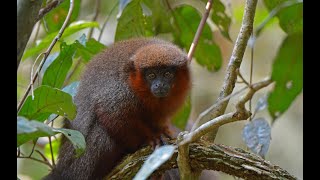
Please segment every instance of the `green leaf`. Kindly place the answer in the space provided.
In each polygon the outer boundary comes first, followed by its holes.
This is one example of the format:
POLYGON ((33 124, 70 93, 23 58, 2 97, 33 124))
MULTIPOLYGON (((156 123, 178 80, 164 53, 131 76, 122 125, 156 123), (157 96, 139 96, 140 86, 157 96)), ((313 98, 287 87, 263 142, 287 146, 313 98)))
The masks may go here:
POLYGON ((119 11, 117 15, 118 18, 121 17, 122 13, 124 9, 131 1, 132 0, 119 0, 119 11))
POLYGON ((41 70, 40 71, 41 80, 43 78, 44 74, 51 63, 59 56, 59 52, 55 52, 55 53, 49 55, 46 60, 41 70))
POLYGON ((128 39, 134 37, 140 37, 151 36, 154 34, 152 30, 152 28, 151 17, 146 15, 147 14, 143 14, 143 10, 140 1, 142 0, 133 0, 125 7, 123 11, 121 16, 119 17, 116 32, 115 41, 123 40, 128 39))
POLYGON ((17 117, 17 147, 29 141, 36 139, 40 137, 51 136, 55 134, 55 133, 52 129, 52 128, 43 123, 36 121, 30 121, 26 119, 23 117, 17 117))
MULTIPOLYGON (((35 46, 30 48, 25 51, 23 56, 22 59, 23 60, 24 60, 29 57, 35 55, 37 55, 46 48, 47 48, 56 36, 57 36, 58 32, 57 30, 56 32, 50 33, 35 46)), ((88 28, 95 27, 99 27, 99 25, 97 22, 83 21, 78 21, 69 25, 65 30, 60 40, 63 41, 64 38, 69 36, 83 29, 88 28)))
MULTIPOLYGON (((184 6, 174 10, 175 22, 177 26, 176 30, 174 33, 176 43, 188 50, 193 40, 193 38, 197 30, 200 21, 200 17, 196 10, 189 6, 184 6)), ((210 71, 218 70, 221 66, 222 62, 222 57, 220 49, 214 42, 212 38, 212 33, 210 29, 207 24, 204 27, 194 54, 197 62, 201 65, 205 67, 210 71)))
POLYGON ((23 116, 29 119, 34 119, 39 121, 43 121, 48 118, 50 114, 54 113, 72 120, 76 115, 76 107, 73 103, 71 95, 58 89, 43 85, 38 87, 38 88, 34 90, 34 99, 33 101, 31 95, 27 98, 19 113, 19 116, 23 116))
POLYGON ((298 94, 302 91, 303 85, 303 40, 302 33, 288 35, 282 44, 274 61, 272 72, 272 78, 275 82, 275 86, 273 90, 270 94, 268 98, 268 109, 270 113, 274 120, 287 110, 298 94))
POLYGON ((72 65, 72 60, 76 50, 76 46, 74 45, 68 45, 64 42, 63 42, 60 47, 60 53, 58 57, 50 64, 44 74, 42 82, 42 85, 47 85, 56 88, 61 88, 63 84, 69 70, 72 65))
POLYGON ((191 99, 189 95, 183 107, 176 113, 172 119, 173 124, 180 129, 184 129, 188 120, 191 110, 191 99))
POLYGON ((212 20, 216 25, 224 37, 231 41, 230 35, 229 34, 229 30, 231 23, 231 19, 225 11, 226 11, 226 9, 223 3, 219 0, 213 0, 212 10, 212 14, 211 16, 212 20))
MULTIPOLYGON (((52 139, 51 142, 53 155, 55 162, 57 159, 60 146, 60 141, 57 139, 52 139)), ((44 147, 44 154, 48 159, 52 159, 52 156, 50 148, 50 143, 47 143, 44 147)))
POLYGON ((152 173, 164 163, 171 158, 174 153, 175 149, 175 146, 171 145, 165 145, 158 148, 147 158, 147 159, 133 179, 134 180, 144 180, 148 178, 152 173))
POLYGON ((77 48, 76 56, 75 57, 81 56, 85 62, 87 62, 92 59, 93 55, 94 56, 106 48, 106 46, 98 41, 92 38, 89 40, 87 40, 85 35, 83 34, 77 42, 76 44, 77 48))
POLYGON ((173 18, 172 15, 170 8, 169 10, 168 8, 163 1, 157 1, 143 0, 143 3, 141 3, 142 8, 144 12, 144 14, 150 14, 151 16, 151 21, 155 36, 156 35, 163 33, 172 33, 173 29, 171 22, 169 20, 173 18))
POLYGON ((279 6, 283 6, 284 3, 288 3, 293 2, 290 6, 286 6, 279 11, 276 16, 277 16, 279 20, 280 26, 286 33, 291 34, 301 32, 303 31, 303 2, 300 0, 274 0, 272 1, 268 0, 264 0, 264 3, 268 10, 271 11, 276 8, 279 8, 279 6))
MULTIPOLYGON (((67 1, 62 2, 59 6, 53 9, 47 14, 44 17, 42 23, 43 21, 44 26, 48 33, 51 33, 60 30, 65 20, 69 10, 70 5, 70 1, 66 0, 67 1)), ((71 17, 70 18, 69 23, 75 21, 79 14, 80 7, 81 1, 79 0, 73 0, 74 2, 74 6, 71 17)))
POLYGON ((84 136, 79 131, 68 129, 62 128, 58 128, 53 130, 56 132, 60 132, 64 134, 71 142, 72 143, 74 148, 75 148, 76 153, 76 157, 78 157, 85 152, 86 144, 84 136))

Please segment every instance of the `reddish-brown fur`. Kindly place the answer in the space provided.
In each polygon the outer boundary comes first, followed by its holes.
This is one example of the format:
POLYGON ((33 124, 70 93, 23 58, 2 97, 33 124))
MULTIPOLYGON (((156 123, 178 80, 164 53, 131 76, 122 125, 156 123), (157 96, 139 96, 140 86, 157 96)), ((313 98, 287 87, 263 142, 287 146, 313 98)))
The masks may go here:
POLYGON ((75 100, 78 112, 75 120, 71 122, 71 127, 76 130, 80 131, 86 139, 87 146, 85 154, 78 158, 74 158, 74 150, 71 143, 67 141, 62 145, 57 166, 46 179, 100 179, 110 172, 119 161, 127 154, 135 151, 142 146, 148 143, 155 145, 158 141, 161 134, 169 134, 170 119, 175 112, 182 106, 190 88, 190 73, 185 53, 171 43, 156 39, 137 38, 137 39, 130 40, 117 43, 98 55, 88 64, 87 69, 83 75, 75 100), (176 69, 174 78, 171 85, 168 95, 164 97, 155 97, 152 93, 142 73, 142 69, 151 68, 172 67, 173 65, 176 69))

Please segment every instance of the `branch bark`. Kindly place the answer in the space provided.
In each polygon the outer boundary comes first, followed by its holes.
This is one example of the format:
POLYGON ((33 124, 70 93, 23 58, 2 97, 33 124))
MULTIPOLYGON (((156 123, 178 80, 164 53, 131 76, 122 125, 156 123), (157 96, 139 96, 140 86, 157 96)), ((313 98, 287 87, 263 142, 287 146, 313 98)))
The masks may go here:
POLYGON ((37 20, 38 13, 41 7, 42 3, 42 1, 38 0, 34 1, 28 0, 18 0, 17 3, 17 71, 19 66, 20 62, 22 56, 27 43, 29 39, 34 26, 36 24, 37 20))
MULTIPOLYGON (((190 144, 189 151, 190 165, 192 169, 200 172, 205 169, 219 171, 241 178, 251 180, 259 179, 263 180, 286 179, 293 180, 298 178, 291 175, 285 170, 278 166, 273 164, 254 154, 241 149, 223 145, 214 144, 203 141, 202 142, 190 144)), ((148 156, 152 153, 152 149, 150 147, 146 147, 128 156, 104 179, 132 179, 138 171, 148 156)), ((154 175, 159 175, 170 169, 177 168, 177 160, 178 152, 175 152, 171 159, 161 166, 160 166, 158 170, 154 172, 154 175)))
MULTIPOLYGON (((243 56, 247 46, 247 43, 252 32, 255 13, 257 2, 257 0, 247 0, 245 6, 243 18, 241 28, 236 41, 230 60, 228 65, 224 83, 220 92, 217 102, 231 94, 235 86, 236 81, 237 77, 237 70, 240 66, 242 62, 243 56)), ((198 124, 194 124, 195 127, 198 127, 202 124, 206 122, 223 114, 225 111, 228 104, 229 100, 226 100, 214 108, 204 116, 201 119, 198 124)), ((214 141, 218 128, 212 131, 211 138, 214 141)), ((192 124, 192 122, 188 122, 188 124, 192 124)), ((197 129, 193 128, 191 129, 197 129)))

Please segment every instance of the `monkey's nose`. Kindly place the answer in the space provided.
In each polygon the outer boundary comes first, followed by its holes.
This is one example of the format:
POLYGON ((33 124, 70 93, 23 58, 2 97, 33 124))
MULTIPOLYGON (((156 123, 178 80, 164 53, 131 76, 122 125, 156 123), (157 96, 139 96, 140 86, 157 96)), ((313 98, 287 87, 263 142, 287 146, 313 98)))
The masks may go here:
POLYGON ((151 90, 154 96, 157 97, 166 97, 168 95, 170 87, 167 85, 163 83, 162 83, 158 82, 160 83, 155 83, 151 88, 151 90))

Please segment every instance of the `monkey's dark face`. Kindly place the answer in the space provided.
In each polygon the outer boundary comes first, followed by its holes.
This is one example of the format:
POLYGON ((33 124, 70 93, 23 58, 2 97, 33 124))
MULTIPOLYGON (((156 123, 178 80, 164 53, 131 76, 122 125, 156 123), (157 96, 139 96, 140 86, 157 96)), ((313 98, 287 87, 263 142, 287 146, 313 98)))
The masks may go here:
POLYGON ((159 98, 161 97, 165 97, 169 94, 170 90, 171 89, 175 78, 176 68, 176 67, 171 66, 173 67, 165 67, 147 68, 143 69, 143 74, 144 78, 148 85, 150 89, 150 90, 154 96, 159 98))

